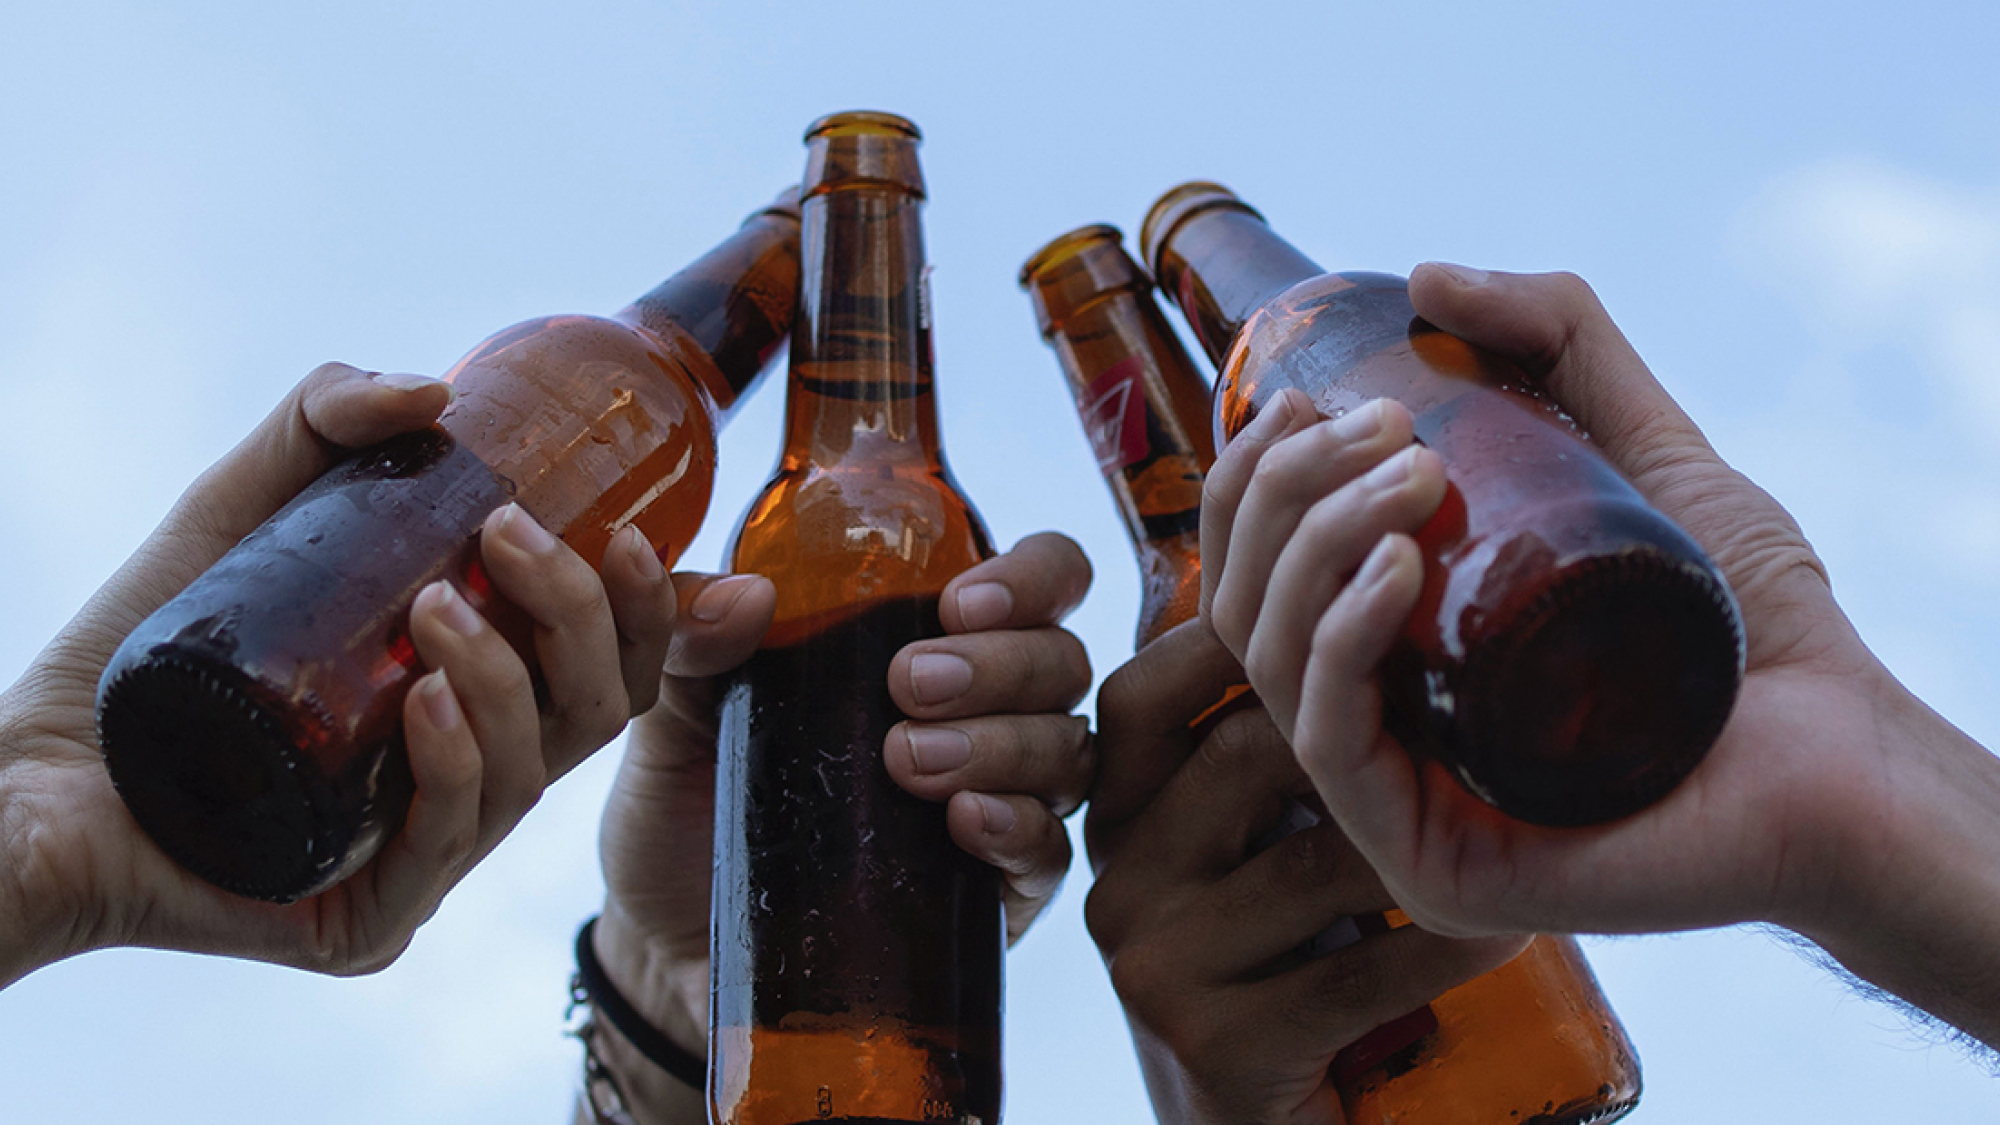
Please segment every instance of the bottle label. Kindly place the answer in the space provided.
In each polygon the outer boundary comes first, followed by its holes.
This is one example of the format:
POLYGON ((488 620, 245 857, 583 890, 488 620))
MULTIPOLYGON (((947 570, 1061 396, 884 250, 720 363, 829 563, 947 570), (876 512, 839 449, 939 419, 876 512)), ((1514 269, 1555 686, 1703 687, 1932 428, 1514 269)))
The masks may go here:
POLYGON ((1145 367, 1138 356, 1130 356, 1111 367, 1087 386, 1081 408, 1085 430, 1095 452, 1100 470, 1108 476, 1144 459, 1148 452, 1147 430, 1145 417, 1146 403, 1142 381, 1145 367))

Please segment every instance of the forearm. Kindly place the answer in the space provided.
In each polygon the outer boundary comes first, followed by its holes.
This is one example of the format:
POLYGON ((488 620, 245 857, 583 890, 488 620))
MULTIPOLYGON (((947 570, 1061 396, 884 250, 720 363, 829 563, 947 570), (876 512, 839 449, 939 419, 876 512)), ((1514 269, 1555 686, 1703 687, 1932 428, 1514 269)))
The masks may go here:
POLYGON ((1881 704, 1882 728, 1894 742, 1887 755, 1897 766, 1888 775, 1879 829, 1856 834, 1823 907, 1792 924, 1855 975, 1995 1049, 2000 1049, 2000 760, 1907 693, 1897 687, 1881 704))

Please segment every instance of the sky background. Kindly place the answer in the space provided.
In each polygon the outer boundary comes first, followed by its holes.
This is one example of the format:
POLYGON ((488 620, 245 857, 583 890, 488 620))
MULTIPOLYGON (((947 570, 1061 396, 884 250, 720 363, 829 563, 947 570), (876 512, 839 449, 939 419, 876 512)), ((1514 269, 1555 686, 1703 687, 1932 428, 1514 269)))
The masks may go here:
MULTIPOLYGON (((941 405, 952 466, 1003 543, 1051 526, 1080 539, 1099 566, 1096 591, 1072 621, 1101 675, 1130 655, 1135 569, 1055 368, 1013 279, 1021 260, 1052 235, 1089 221, 1135 226, 1158 192, 1189 177, 1226 181, 1324 266, 1405 271, 1424 259, 1582 274, 1729 460, 1786 502, 1829 564, 1837 593, 1870 644, 1927 701, 1989 747, 2000 739, 2000 179, 2000 9, 1990 4, 1187 3, 829 4, 448 3, 30 4, 6 0, 0 26, 0 682, 10 681, 201 471, 321 360, 437 374, 490 331, 540 313, 613 311, 713 244, 803 168, 803 125, 836 108, 894 109, 924 127, 941 405)), ((0 1120, 84 1122, 563 1122, 580 1055, 559 1033, 574 929, 602 901, 594 831, 616 746, 562 782, 450 899, 396 967, 360 981, 148 951, 100 952, 41 971, 0 996, 0 1120)), ((1844 986, 1765 933, 1736 930, 1588 943, 1600 977, 1645 1060, 1647 1093, 1634 1125, 1997 1119, 2000 1089, 1985 1068, 1844 986)), ((1121 1018, 1080 920, 1086 872, 1009 960, 1008 1120, 1122 1125, 1150 1120, 1121 1018)), ((781 395, 769 386, 731 424, 708 526, 686 563, 715 566, 721 541, 774 462, 781 395)))

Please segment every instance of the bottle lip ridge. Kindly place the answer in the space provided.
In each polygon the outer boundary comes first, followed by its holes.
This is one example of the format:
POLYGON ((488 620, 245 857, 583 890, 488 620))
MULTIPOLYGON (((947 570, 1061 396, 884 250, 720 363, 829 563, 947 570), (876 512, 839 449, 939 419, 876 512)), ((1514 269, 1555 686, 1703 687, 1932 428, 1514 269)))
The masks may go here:
POLYGON ((773 199, 763 207, 751 213, 744 221, 744 226, 764 216, 775 216, 789 219, 794 222, 802 222, 802 192, 799 185, 794 184, 786 187, 773 199))
POLYGON ((1261 219, 1262 215, 1224 185, 1211 181, 1194 180, 1167 189, 1148 209, 1140 229, 1140 247, 1144 265, 1156 278, 1160 276, 1160 256, 1173 232, 1182 222, 1200 212, 1215 208, 1236 209, 1261 219))
POLYGON ((1117 227, 1104 223, 1093 223, 1075 228, 1057 236, 1032 253, 1019 270, 1017 281, 1022 290, 1029 288, 1036 274, 1065 260, 1089 245, 1105 241, 1122 245, 1123 235, 1117 227))
POLYGON ((827 114, 813 121, 805 131, 804 140, 808 141, 827 133, 839 131, 877 133, 900 133, 914 140, 922 141, 921 131, 909 118, 885 111, 851 110, 827 114))

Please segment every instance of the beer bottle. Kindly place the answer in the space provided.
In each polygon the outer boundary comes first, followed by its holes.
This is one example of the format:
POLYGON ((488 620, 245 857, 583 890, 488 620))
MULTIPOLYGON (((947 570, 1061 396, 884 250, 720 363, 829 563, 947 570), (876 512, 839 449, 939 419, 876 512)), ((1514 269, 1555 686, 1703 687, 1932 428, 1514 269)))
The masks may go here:
MULTIPOLYGON (((1116 228, 1096 224, 1061 235, 1031 257, 1020 273, 1045 339, 1056 353, 1090 440, 1139 554, 1143 577, 1140 646, 1196 614, 1201 566, 1197 540, 1203 475, 1214 457, 1208 433, 1209 391, 1154 300, 1151 280, 1123 249, 1116 228)), ((1533 1121, 1561 1125, 1614 1120, 1636 1105, 1641 1087, 1638 1060, 1576 943, 1568 937, 1540 936, 1513 961, 1370 1033, 1335 1056, 1330 1073, 1349 1125, 1389 1125, 1420 1120, 1473 1125, 1533 1121)), ((1322 952, 1408 920, 1364 915, 1321 936, 1312 951, 1322 952)), ((1294 803, 1284 825, 1295 830, 1318 822, 1317 813, 1294 803)))
POLYGON ((1416 434, 1444 463, 1449 487, 1442 507, 1417 537, 1426 564, 1418 605, 1381 670, 1387 723, 1406 747, 1434 756, 1476 794, 1510 816, 1545 825, 1588 825, 1626 817, 1663 796, 1696 766, 1722 729, 1742 678, 1745 642, 1735 601, 1717 568, 1685 533, 1647 504, 1564 413, 1511 364, 1416 319, 1403 277, 1373 273, 1326 273, 1273 232, 1251 207, 1219 185, 1192 182, 1170 190, 1150 209, 1141 235, 1146 256, 1220 371, 1216 418, 1218 440, 1234 436, 1274 393, 1296 386, 1332 417, 1379 397, 1397 398, 1415 415, 1416 434))
POLYGON ((401 739, 402 701, 422 668, 407 630, 410 605, 427 584, 445 577, 529 656, 525 616, 496 599, 478 559, 476 536, 488 513, 512 499, 595 566, 615 533, 635 524, 668 564, 685 548, 703 518, 713 477, 716 425, 754 382, 789 330, 798 281, 797 198, 790 190, 714 250, 612 318, 560 315, 523 322, 481 343, 446 374, 456 396, 437 424, 358 453, 329 471, 132 632, 110 661, 98 688, 98 727, 112 781, 142 828, 181 866, 228 891, 284 903, 323 890, 364 863, 402 823, 412 787, 401 739))
POLYGON ((891 780, 882 759, 885 734, 901 718, 886 687, 890 661, 906 643, 940 634, 938 599, 952 577, 991 554, 987 531, 942 461, 933 388, 931 317, 920 214, 925 195, 914 124, 888 113, 850 112, 819 119, 806 133, 801 309, 792 334, 784 445, 778 471, 747 512, 731 550, 734 570, 769 575, 778 591, 773 627, 725 694, 717 798, 709 1096, 718 1125, 791 1125, 800 1121, 996 1123, 1000 1110, 1001 902, 997 872, 956 847, 947 834, 944 807, 910 796, 891 780))

